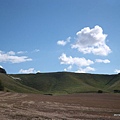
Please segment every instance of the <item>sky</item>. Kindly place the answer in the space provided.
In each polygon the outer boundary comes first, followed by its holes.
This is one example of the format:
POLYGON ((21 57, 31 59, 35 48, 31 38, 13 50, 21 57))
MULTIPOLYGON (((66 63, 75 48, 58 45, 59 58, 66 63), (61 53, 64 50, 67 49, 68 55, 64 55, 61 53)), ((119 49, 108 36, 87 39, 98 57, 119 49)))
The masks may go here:
POLYGON ((120 11, 120 0, 0 0, 0 67, 3 67, 9 74, 13 74, 34 73, 39 72, 43 73, 48 72, 57 72, 61 71, 81 73, 106 74, 115 74, 120 72, 120 11))

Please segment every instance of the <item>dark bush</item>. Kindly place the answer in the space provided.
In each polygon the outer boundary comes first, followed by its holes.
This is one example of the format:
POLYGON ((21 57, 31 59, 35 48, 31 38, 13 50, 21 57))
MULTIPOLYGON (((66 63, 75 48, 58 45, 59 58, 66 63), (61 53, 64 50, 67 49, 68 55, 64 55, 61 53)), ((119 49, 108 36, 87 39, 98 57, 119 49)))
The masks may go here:
POLYGON ((6 90, 6 92, 11 92, 8 90, 6 90))
POLYGON ((102 90, 98 90, 98 93, 103 93, 103 91, 102 90))
POLYGON ((114 90, 114 93, 120 93, 120 90, 114 90))
POLYGON ((4 87, 1 81, 0 82, 0 91, 4 91, 4 87))
POLYGON ((48 95, 52 96, 54 94, 51 94, 47 93, 49 94, 45 94, 43 95, 48 95))

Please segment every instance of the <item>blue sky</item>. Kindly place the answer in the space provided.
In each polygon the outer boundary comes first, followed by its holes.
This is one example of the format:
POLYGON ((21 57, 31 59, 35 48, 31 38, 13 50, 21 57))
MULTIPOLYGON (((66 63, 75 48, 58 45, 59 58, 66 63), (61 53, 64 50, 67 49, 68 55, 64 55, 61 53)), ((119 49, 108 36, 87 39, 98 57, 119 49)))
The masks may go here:
POLYGON ((0 66, 6 69, 7 73, 35 73, 39 71, 42 72, 52 72, 63 71, 91 73, 106 74, 114 74, 120 72, 120 35, 119 36, 120 30, 120 0, 57 0, 0 0, 0 66))

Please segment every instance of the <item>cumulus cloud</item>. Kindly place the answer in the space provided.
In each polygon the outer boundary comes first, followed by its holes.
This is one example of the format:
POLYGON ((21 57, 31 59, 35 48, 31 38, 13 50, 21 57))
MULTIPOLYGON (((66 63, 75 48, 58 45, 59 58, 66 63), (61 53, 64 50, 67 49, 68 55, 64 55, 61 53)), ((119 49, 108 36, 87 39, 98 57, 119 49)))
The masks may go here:
POLYGON ((106 59, 104 60, 100 59, 96 59, 95 62, 102 63, 110 63, 110 60, 106 59))
POLYGON ((15 52, 11 51, 6 53, 2 51, 0 51, 0 62, 5 62, 18 63, 29 61, 32 61, 32 59, 27 57, 28 56, 17 56, 16 57, 15 52))
POLYGON ((36 73, 36 70, 34 68, 30 68, 26 70, 22 69, 19 70, 19 73, 23 73, 27 74, 32 73, 36 73))
POLYGON ((85 68, 78 68, 80 69, 74 72, 78 73, 85 73, 93 71, 95 71, 95 68, 89 66, 85 68))
POLYGON ((91 71, 95 71, 95 69, 89 66, 92 64, 93 64, 95 63, 91 60, 83 58, 85 57, 80 58, 78 57, 66 56, 66 54, 64 53, 59 57, 60 63, 61 64, 70 65, 68 67, 63 70, 66 71, 70 71, 72 69, 73 65, 74 65, 78 67, 78 70, 76 72, 84 73, 87 72, 91 71), (83 68, 84 67, 86 68, 83 68))
POLYGON ((85 54, 88 53, 93 53, 95 55, 107 56, 111 51, 112 50, 108 47, 110 46, 107 46, 105 40, 106 42, 106 39, 107 35, 105 34, 103 34, 103 29, 99 26, 98 25, 96 26, 95 27, 91 29, 88 27, 83 28, 82 30, 76 33, 76 42, 74 45, 73 43, 71 47, 74 48, 79 49, 77 50, 85 54))
POLYGON ((82 58, 76 57, 73 58, 72 56, 67 57, 65 53, 63 53, 59 58, 59 60, 61 60, 60 64, 61 62, 61 64, 72 65, 76 65, 80 67, 84 66, 88 66, 94 63, 94 62, 88 59, 87 61, 83 56, 82 58))
POLYGON ((115 69, 114 72, 116 73, 120 73, 120 69, 115 69))
POLYGON ((68 37, 64 42, 64 40, 60 40, 56 42, 58 43, 56 44, 64 46, 68 43, 70 42, 71 38, 72 37, 68 37))

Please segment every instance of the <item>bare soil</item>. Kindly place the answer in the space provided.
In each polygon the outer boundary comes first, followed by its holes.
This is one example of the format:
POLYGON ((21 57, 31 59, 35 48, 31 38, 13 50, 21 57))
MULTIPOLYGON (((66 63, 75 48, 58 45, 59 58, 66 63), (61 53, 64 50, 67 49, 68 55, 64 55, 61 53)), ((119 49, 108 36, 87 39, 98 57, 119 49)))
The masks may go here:
POLYGON ((48 95, 32 94, 10 93, 12 92, 0 92, 0 120, 120 120, 120 94, 109 94, 87 93, 76 94, 66 95, 52 96, 48 95))

